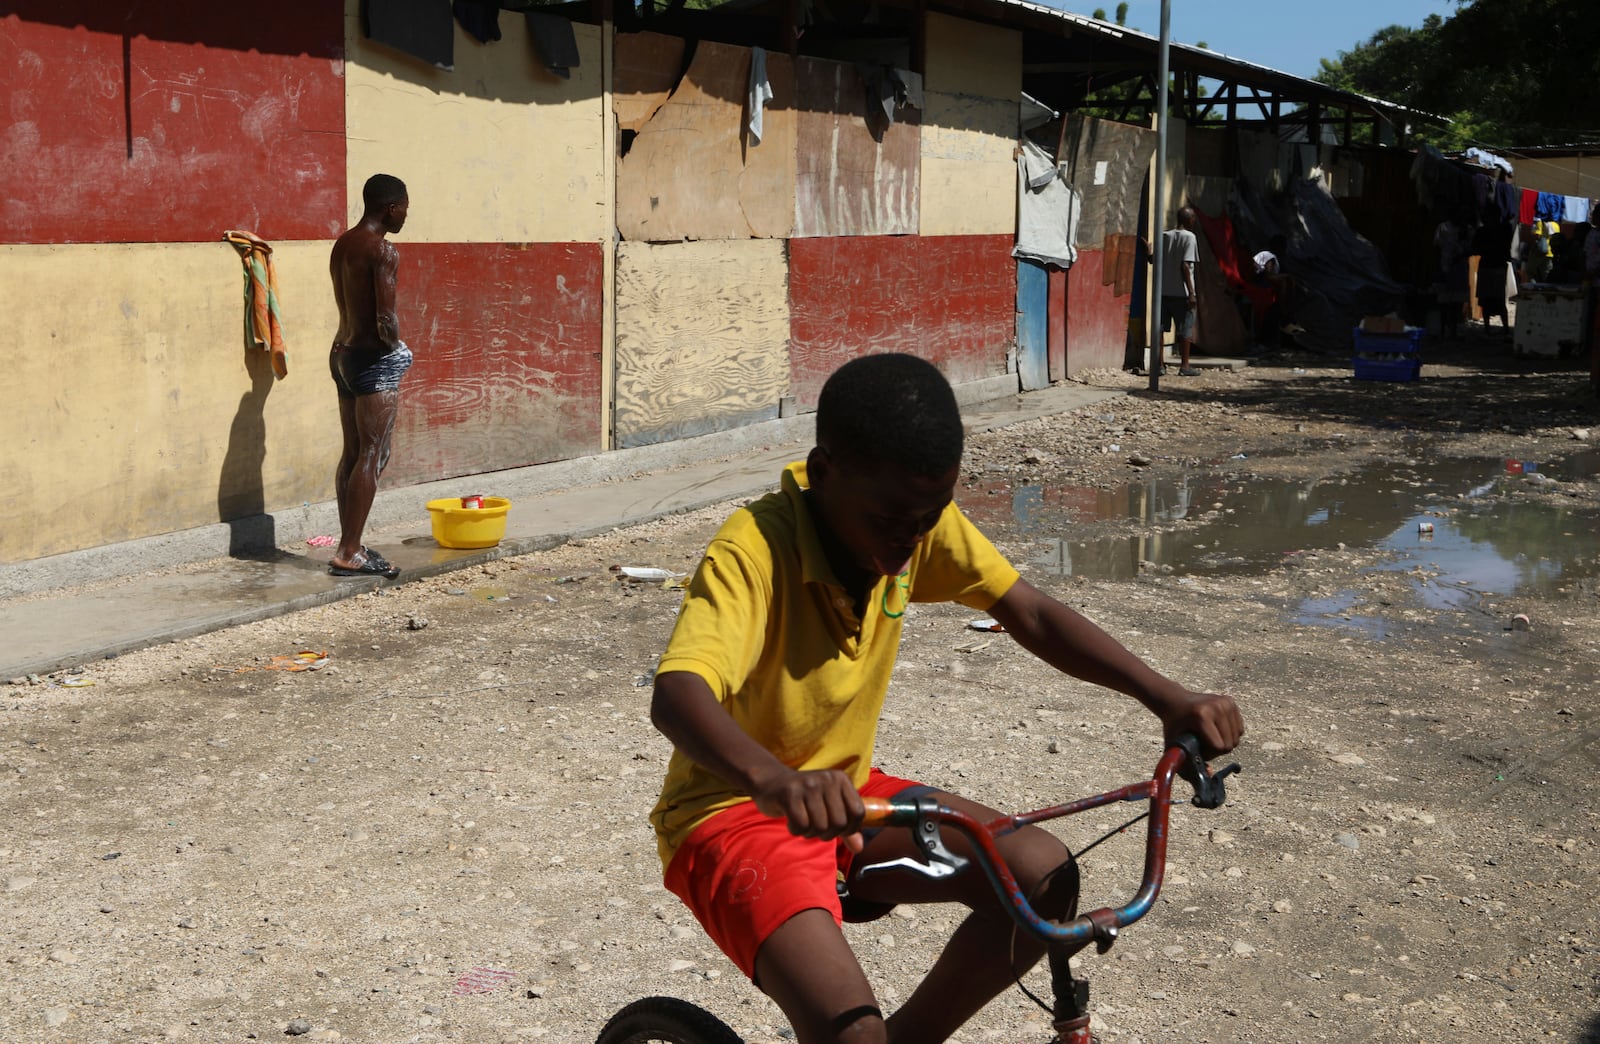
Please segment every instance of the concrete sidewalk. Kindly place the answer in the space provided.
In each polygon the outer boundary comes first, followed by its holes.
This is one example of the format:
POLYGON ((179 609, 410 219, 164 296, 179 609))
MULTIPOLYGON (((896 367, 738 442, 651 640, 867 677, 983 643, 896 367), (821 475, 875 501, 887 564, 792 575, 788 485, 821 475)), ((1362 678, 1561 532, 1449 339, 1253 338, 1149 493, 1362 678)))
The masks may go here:
MULTIPOLYGON (((363 594, 387 581, 375 578, 330 576, 325 566, 330 550, 307 548, 307 536, 338 532, 334 505, 319 504, 255 521, 246 534, 237 523, 60 556, 8 569, 0 581, 6 596, 0 603, 0 679, 52 672, 138 649, 363 594), (229 557, 228 549, 248 534, 250 547, 275 549, 229 557)), ((432 576, 499 558, 550 548, 571 539, 774 489, 781 466, 804 455, 814 434, 812 414, 655 447, 381 492, 368 525, 368 543, 404 571, 396 584, 432 576), (505 537, 497 547, 481 550, 445 550, 432 539, 426 500, 476 491, 512 499, 505 537)), ((1070 385, 987 400, 984 387, 957 388, 969 431, 983 431, 1081 408, 1124 392, 1070 385)))

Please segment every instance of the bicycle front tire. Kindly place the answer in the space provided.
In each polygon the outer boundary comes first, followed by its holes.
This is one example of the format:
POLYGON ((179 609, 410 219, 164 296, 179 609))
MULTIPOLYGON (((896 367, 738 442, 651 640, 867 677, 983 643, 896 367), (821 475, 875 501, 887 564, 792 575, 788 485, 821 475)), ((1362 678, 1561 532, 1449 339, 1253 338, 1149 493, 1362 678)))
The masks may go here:
POLYGON ((673 997, 653 996, 634 1001, 617 1012, 602 1030, 595 1044, 742 1044, 742 1039, 714 1015, 693 1004, 673 997))

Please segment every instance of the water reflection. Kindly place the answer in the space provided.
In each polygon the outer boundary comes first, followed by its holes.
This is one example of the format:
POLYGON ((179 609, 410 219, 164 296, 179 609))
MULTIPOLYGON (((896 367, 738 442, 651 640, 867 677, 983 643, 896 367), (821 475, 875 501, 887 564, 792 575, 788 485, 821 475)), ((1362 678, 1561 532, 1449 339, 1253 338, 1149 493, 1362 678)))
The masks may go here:
MULTIPOLYGON (((1180 574, 1241 575, 1262 574, 1293 554, 1347 546, 1391 552, 1384 569, 1409 570, 1419 566, 1435 576, 1424 597, 1429 604, 1457 608, 1480 593, 1548 592, 1600 571, 1600 546, 1591 515, 1556 504, 1491 497, 1515 483, 1586 477, 1600 468, 1600 453, 1586 452, 1557 463, 1476 459, 1409 460, 1370 465, 1344 478, 1287 481, 1194 474, 1173 479, 1149 478, 1111 489, 1033 484, 1009 489, 1010 522, 1045 545, 1030 562, 1057 574, 1100 579, 1131 579, 1146 561, 1180 574), (1179 521, 1192 523, 1171 531, 1145 531, 1100 539, 1072 539, 1074 525, 1131 519, 1156 527, 1179 521)), ((999 514, 1003 489, 992 488, 989 497, 965 497, 963 503, 982 525, 984 513, 999 514)))

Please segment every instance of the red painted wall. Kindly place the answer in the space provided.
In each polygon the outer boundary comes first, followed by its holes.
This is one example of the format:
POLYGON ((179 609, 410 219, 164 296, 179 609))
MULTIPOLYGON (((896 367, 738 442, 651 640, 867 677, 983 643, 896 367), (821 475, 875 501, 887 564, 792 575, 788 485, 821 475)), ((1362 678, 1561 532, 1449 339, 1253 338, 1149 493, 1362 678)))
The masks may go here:
POLYGON ((1067 273, 1066 312, 1066 375, 1070 377, 1085 369, 1103 368, 1120 369, 1124 359, 1130 295, 1116 295, 1113 286, 1102 283, 1104 251, 1079 249, 1076 261, 1067 273))
POLYGON ((326 0, 280 0, 260 10, 193 0, 11 0, 0 20, 0 166, 4 174, 0 243, 209 241, 228 228, 251 229, 270 240, 327 238, 340 232, 345 219, 343 4, 326 0))
POLYGON ((1012 235, 935 237, 887 236, 803 238, 790 240, 791 389, 801 409, 814 409, 823 382, 840 364, 867 353, 896 351, 912 353, 936 363, 954 384, 1006 373, 1007 350, 1014 341, 1016 282, 1012 235))
POLYGON ((601 435, 602 257, 600 244, 397 244, 400 255, 398 283, 400 333, 416 355, 414 365, 402 386, 394 452, 384 483, 399 485, 512 468, 599 452, 601 435))

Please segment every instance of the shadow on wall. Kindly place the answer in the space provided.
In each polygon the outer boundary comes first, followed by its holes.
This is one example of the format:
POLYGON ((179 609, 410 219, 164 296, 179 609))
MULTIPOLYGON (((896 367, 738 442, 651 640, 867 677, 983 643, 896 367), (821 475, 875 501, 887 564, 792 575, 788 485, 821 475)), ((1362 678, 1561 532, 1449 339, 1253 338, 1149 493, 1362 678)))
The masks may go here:
POLYGON ((250 387, 242 396, 230 428, 228 442, 219 477, 217 498, 218 518, 230 527, 229 554, 234 557, 253 557, 276 546, 274 518, 265 512, 263 467, 266 453, 266 431, 264 408, 275 380, 268 353, 248 344, 244 347, 244 363, 251 382, 250 387))

